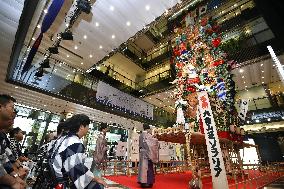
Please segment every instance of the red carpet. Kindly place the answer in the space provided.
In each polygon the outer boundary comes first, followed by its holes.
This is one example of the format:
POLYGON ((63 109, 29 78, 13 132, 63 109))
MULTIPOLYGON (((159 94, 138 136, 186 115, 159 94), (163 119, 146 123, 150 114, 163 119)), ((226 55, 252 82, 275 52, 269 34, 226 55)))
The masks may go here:
MULTIPOLYGON (((153 189, 189 189, 189 188, 188 184, 192 177, 191 171, 186 173, 162 174, 160 174, 156 175, 156 181, 153 187, 153 189)), ((237 179, 239 183, 238 184, 238 188, 244 188, 245 185, 247 186, 245 188, 249 188, 254 189, 276 180, 277 176, 276 175, 266 176, 260 176, 263 174, 258 171, 253 171, 255 172, 250 172, 250 178, 253 178, 258 177, 257 181, 253 181, 245 183, 247 184, 242 183, 242 179, 240 178, 237 179)), ((105 178, 113 181, 130 188, 133 189, 140 189, 140 185, 137 182, 137 176, 130 176, 132 177, 124 176, 109 176, 105 178)), ((203 189, 212 189, 212 184, 211 177, 207 177, 202 179, 203 187, 203 189)), ((235 181, 234 179, 228 179, 230 189, 234 189, 236 188, 235 181)))

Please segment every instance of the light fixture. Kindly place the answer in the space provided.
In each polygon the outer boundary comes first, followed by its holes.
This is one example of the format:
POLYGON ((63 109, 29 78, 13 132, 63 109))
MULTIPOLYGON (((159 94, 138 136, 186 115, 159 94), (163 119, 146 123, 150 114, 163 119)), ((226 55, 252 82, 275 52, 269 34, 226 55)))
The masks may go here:
POLYGON ((50 47, 49 46, 48 51, 53 54, 58 54, 59 53, 58 48, 59 47, 50 47))
POLYGON ((45 58, 41 64, 40 63, 41 68, 51 68, 49 63, 49 59, 47 57, 46 60, 45 58))
POLYGON ((261 83, 264 84, 264 82, 261 83))
POLYGON ((263 73, 264 73, 263 69, 262 72, 263 73))
POLYGON ((33 40, 35 40, 34 36, 32 39, 33 40))
POLYGON ((99 47, 101 50, 103 48, 101 44, 99 47))
POLYGON ((248 124, 251 122, 247 121, 248 124))
POLYGON ((97 23, 96 21, 95 26, 98 27, 99 25, 98 21, 97 23))
POLYGON ((245 71, 242 69, 240 69, 239 72, 242 73, 245 71))
POLYGON ((87 35, 83 35, 85 36, 82 38, 87 39, 87 35))
POLYGON ((126 24, 128 26, 132 25, 131 24, 130 21, 127 21, 126 24))
POLYGON ((241 77, 244 78, 244 76, 241 77))
POLYGON ((41 25, 37 25, 37 28, 41 28, 41 25))
POLYGON ((74 49, 77 50, 78 48, 77 44, 76 46, 75 44, 74 49))
POLYGON ((47 9, 44 9, 44 12, 45 14, 49 12, 48 11, 47 9))
POLYGON ((88 56, 91 58, 94 56, 91 54, 88 56))
POLYGON ((43 76, 43 72, 44 72, 43 68, 40 67, 38 71, 36 72, 34 76, 37 77, 42 77, 43 76))
POLYGON ((259 65, 262 67, 263 65, 264 64, 259 65))
POLYGON ((262 78, 263 79, 264 79, 263 75, 262 78))
POLYGON ((69 58, 70 57, 67 53, 66 57, 69 58))
POLYGON ((146 5, 145 8, 148 12, 150 10, 150 6, 148 5, 146 5))
POLYGON ((67 31, 62 33, 61 34, 61 38, 64 40, 73 40, 73 35, 71 31, 67 31))
POLYGON ((114 11, 114 6, 110 6, 110 10, 113 11, 114 11))
POLYGON ((282 116, 282 119, 284 119, 284 116, 282 116))
POLYGON ((254 121, 257 123, 261 122, 257 119, 257 120, 254 121))
POLYGON ((271 121, 271 118, 268 118, 267 121, 271 121))
POLYGON ((18 86, 15 86, 15 89, 18 89, 18 86))
POLYGON ((114 39, 115 39, 115 35, 112 35, 111 38, 114 39))
POLYGON ((83 62, 81 62, 81 65, 83 65, 83 62))
POLYGON ((79 8, 81 11, 87 13, 85 14, 89 14, 91 12, 91 8, 92 8, 89 1, 87 0, 78 0, 77 3, 78 10, 79 8))

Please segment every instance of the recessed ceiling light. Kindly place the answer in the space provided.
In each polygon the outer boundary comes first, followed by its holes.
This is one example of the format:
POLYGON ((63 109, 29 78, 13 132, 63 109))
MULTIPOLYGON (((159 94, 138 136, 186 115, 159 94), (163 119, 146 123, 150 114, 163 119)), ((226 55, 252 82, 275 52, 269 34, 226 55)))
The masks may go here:
POLYGON ((262 72, 263 73, 264 73, 263 69, 262 72))
POLYGON ((240 69, 239 72, 242 73, 245 71, 242 69, 240 69))
POLYGON ((264 79, 264 77, 261 78, 264 79))
POLYGON ((83 62, 81 62, 81 65, 83 65, 83 62))
POLYGON ((99 47, 101 50, 103 48, 101 44, 99 47))
POLYGON ((145 8, 148 12, 150 10, 150 6, 148 5, 146 5, 145 8))
POLYGON ((114 11, 114 6, 110 6, 110 10, 113 11, 114 11))
POLYGON ((18 89, 18 86, 15 86, 16 89, 18 89))
POLYGON ((41 28, 41 25, 37 25, 37 28, 41 28))
POLYGON ((48 11, 47 9, 44 9, 44 10, 45 15, 48 11))
POLYGON ((259 65, 262 66, 263 66, 263 64, 259 65))
POLYGON ((68 53, 67 55, 66 55, 68 59, 69 57, 68 53))
POLYGON ((96 21, 95 26, 98 27, 99 25, 98 21, 97 23, 96 21))
POLYGON ((256 123, 259 123, 261 121, 257 120, 256 119, 256 123))
POLYGON ((73 72, 74 73, 77 71, 74 69, 73 72))
POLYGON ((75 49, 77 50, 78 48, 79 47, 75 45, 74 48, 75 49))
POLYGON ((91 54, 88 56, 91 58, 94 56, 91 54))
POLYGON ((115 35, 112 35, 111 38, 114 39, 115 37, 115 35))
POLYGON ((261 83, 264 84, 264 82, 261 83))
POLYGON ((131 24, 130 21, 127 21, 126 24, 128 26, 132 25, 131 24))
POLYGON ((244 80, 244 85, 246 83, 244 80))
POLYGON ((34 36, 32 39, 33 40, 35 40, 34 36))
POLYGON ((84 35, 84 39, 87 39, 87 35, 84 35))
POLYGON ((244 87, 247 88, 247 86, 244 87))
POLYGON ((271 118, 268 118, 267 121, 271 121, 271 118))
POLYGON ((241 77, 244 78, 244 76, 241 77))
POLYGON ((55 100, 54 96, 52 99, 55 100))
POLYGON ((247 121, 248 124, 251 122, 247 121))
POLYGON ((152 99, 150 98, 149 98, 150 100, 152 99))

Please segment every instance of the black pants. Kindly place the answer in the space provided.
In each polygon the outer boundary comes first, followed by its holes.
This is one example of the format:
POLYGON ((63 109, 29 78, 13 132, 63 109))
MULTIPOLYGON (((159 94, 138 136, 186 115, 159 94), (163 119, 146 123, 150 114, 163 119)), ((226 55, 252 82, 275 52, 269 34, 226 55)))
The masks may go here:
POLYGON ((0 189, 12 189, 10 186, 2 185, 0 185, 0 189))

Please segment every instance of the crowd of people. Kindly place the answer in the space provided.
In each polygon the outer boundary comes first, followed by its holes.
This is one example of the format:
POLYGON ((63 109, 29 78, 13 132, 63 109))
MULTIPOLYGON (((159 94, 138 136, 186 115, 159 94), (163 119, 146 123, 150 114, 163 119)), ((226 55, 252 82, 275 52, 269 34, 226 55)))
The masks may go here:
MULTIPOLYGON (((108 125, 103 122, 100 126, 100 133, 97 139, 93 155, 93 161, 90 168, 86 166, 86 162, 85 147, 82 142, 82 138, 87 135, 89 129, 89 125, 91 121, 89 117, 83 114, 77 114, 66 120, 61 121, 58 126, 56 135, 48 134, 44 137, 44 144, 38 150, 38 158, 36 176, 36 180, 32 187, 34 189, 63 189, 67 188, 74 189, 102 189, 108 187, 101 174, 106 165, 108 148, 107 145, 106 134, 108 130, 108 125)), ((26 179, 30 170, 27 167, 23 166, 23 162, 31 161, 22 152, 21 142, 25 133, 19 128, 13 128, 14 120, 17 113, 14 106, 16 100, 11 96, 2 94, 0 97, 0 189, 23 189, 27 187, 26 179)), ((151 134, 149 125, 144 124, 144 130, 140 136, 139 151, 140 151, 138 183, 144 188, 152 188, 155 179, 154 172, 154 163, 158 163, 158 141, 151 134)))

